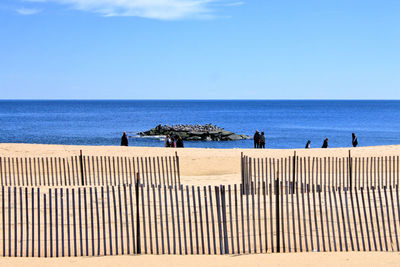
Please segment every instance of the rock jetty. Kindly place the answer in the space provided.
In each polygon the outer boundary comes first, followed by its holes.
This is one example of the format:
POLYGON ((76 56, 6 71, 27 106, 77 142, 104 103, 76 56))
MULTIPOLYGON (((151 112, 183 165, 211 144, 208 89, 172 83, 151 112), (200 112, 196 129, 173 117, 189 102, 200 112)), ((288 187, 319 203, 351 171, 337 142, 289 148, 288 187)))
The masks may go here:
POLYGON ((162 135, 179 136, 186 141, 227 141, 249 139, 249 136, 245 135, 236 134, 232 132, 211 124, 201 125, 172 125, 174 126, 162 125, 160 124, 154 128, 144 132, 139 133, 140 136, 158 136, 162 135))

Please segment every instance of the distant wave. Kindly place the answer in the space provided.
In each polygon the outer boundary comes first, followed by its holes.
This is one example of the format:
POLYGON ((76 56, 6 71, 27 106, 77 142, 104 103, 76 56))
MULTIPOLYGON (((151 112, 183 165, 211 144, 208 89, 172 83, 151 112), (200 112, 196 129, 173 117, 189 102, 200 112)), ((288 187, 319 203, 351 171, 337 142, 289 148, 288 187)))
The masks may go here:
POLYGON ((130 136, 130 138, 139 139, 152 139, 164 141, 166 137, 165 135, 159 135, 149 136, 133 135, 134 136, 130 136))

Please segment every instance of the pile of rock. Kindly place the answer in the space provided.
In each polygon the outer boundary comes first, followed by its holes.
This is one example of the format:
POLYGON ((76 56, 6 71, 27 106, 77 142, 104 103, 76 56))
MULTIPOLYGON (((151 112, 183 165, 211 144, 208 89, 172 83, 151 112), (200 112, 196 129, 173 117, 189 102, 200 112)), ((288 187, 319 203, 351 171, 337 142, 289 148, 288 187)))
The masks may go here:
POLYGON ((180 136, 183 140, 190 141, 229 141, 236 140, 249 139, 250 137, 246 135, 242 135, 236 134, 232 132, 211 124, 201 125, 172 125, 174 126, 162 125, 160 124, 154 128, 144 132, 139 133, 140 136, 152 136, 169 135, 175 137, 180 136))

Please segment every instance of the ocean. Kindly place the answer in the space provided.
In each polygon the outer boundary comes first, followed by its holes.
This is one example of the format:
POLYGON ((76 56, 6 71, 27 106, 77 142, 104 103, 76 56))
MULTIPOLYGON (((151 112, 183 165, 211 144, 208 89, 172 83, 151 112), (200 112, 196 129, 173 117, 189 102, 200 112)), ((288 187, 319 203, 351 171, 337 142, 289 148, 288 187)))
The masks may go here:
MULTIPOLYGON (((358 138, 359 146, 370 146, 400 144, 400 101, 354 101, 322 100, 209 100, 67 100, 0 100, 0 143, 30 143, 80 145, 119 145, 122 132, 126 131, 130 137, 129 141, 131 146, 145 146, 158 147, 163 146, 163 138, 138 137, 137 133, 154 127, 159 124, 213 124, 239 134, 253 135, 255 130, 264 131, 266 136, 266 148, 304 148, 307 140, 311 140, 311 147, 321 147, 324 138, 329 137, 329 147, 351 147, 351 135, 354 131, 358 138)), ((241 140, 239 141, 223 141, 185 142, 185 147, 222 148, 253 148, 253 140, 241 140)))

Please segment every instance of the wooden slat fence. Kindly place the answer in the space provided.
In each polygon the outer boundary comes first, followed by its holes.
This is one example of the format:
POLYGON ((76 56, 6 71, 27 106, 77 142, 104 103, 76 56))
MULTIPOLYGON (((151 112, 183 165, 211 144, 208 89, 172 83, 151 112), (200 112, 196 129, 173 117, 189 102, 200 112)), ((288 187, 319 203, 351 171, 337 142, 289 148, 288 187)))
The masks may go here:
POLYGON ((15 158, 9 157, 0 157, 0 185, 5 186, 80 186, 84 185, 95 186, 113 185, 134 184, 134 174, 138 172, 146 185, 165 185, 169 186, 174 185, 180 186, 180 178, 179 157, 176 153, 176 156, 140 157, 80 156, 75 156, 66 158, 54 157, 15 158))
POLYGON ((142 188, 143 196, 149 201, 144 203, 144 208, 141 217, 146 219, 141 220, 142 232, 141 236, 142 244, 142 252, 149 254, 174 254, 181 255, 194 254, 199 255, 208 254, 212 255, 227 254, 238 254, 268 252, 277 252, 276 236, 276 221, 270 217, 270 210, 274 215, 276 207, 275 197, 271 198, 266 194, 269 189, 265 189, 263 197, 258 198, 242 195, 240 185, 228 185, 226 186, 182 186, 181 191, 176 187, 164 187, 142 188))
POLYGON ((75 161, 76 168, 66 169, 63 164, 36 165, 20 159, 4 158, 0 160, 2 185, 0 191, 0 255, 16 257, 46 257, 145 254, 214 254, 234 254, 321 251, 399 251, 400 209, 398 178, 398 157, 370 158, 308 158, 298 157, 258 159, 242 157, 242 184, 214 186, 180 186, 179 173, 179 159, 165 161, 169 167, 167 174, 161 165, 156 169, 148 166, 158 166, 158 158, 99 158, 82 156, 82 160, 75 161), (136 173, 137 180, 130 175, 136 173), (30 172, 32 165, 36 171, 30 172), (83 186, 79 184, 83 177, 83 186))
POLYGON ((355 189, 368 188, 395 188, 399 186, 400 164, 400 156, 368 157, 328 157, 321 158, 313 157, 302 157, 294 156, 279 158, 254 158, 242 155, 241 160, 241 170, 242 182, 244 186, 252 184, 257 185, 259 181, 265 178, 267 182, 272 172, 279 172, 282 178, 287 180, 293 191, 293 180, 300 175, 313 175, 317 181, 319 186, 330 186, 337 190, 341 188, 351 188, 355 189))
POLYGON ((136 226, 135 219, 136 209, 135 194, 135 185, 123 185, 121 186, 86 187, 1 187, 1 219, 0 252, 1 256, 26 257, 53 257, 76 256, 95 256, 110 255, 133 254, 137 252, 136 243, 136 226))
POLYGON ((399 251, 399 235, 398 231, 400 226, 400 207, 397 198, 399 194, 399 188, 386 187, 344 188, 337 189, 332 185, 322 186, 318 184, 320 177, 304 173, 294 180, 294 189, 283 176, 280 182, 281 198, 280 207, 281 211, 280 220, 281 251, 286 252, 317 251, 399 251))
POLYGON ((310 175, 299 175, 295 182, 293 194, 287 181, 277 173, 272 173, 272 184, 262 180, 256 188, 245 190, 249 194, 244 194, 240 185, 215 186, 154 186, 136 185, 68 187, 1 187, 0 228, 0 254, 4 256, 43 257, 118 255, 131 254, 173 254, 177 255, 196 254, 235 254, 318 251, 399 251, 400 223, 399 188, 384 187, 353 189, 336 189, 332 186, 319 186, 317 177, 310 175))
POLYGON ((273 184, 262 183, 257 189, 248 189, 249 194, 242 194, 240 185, 209 187, 185 186, 180 191, 175 187, 141 187, 144 201, 141 224, 142 230, 141 238, 142 253, 151 254, 241 254, 257 253, 321 251, 399 251, 400 206, 398 200, 399 188, 383 188, 342 189, 336 190, 332 187, 323 188, 317 184, 315 177, 302 177, 310 181, 309 186, 302 188, 297 180, 294 189, 298 194, 291 193, 288 181, 276 174, 273 184))

